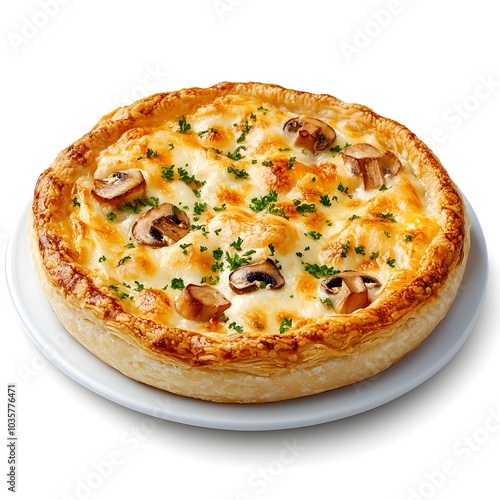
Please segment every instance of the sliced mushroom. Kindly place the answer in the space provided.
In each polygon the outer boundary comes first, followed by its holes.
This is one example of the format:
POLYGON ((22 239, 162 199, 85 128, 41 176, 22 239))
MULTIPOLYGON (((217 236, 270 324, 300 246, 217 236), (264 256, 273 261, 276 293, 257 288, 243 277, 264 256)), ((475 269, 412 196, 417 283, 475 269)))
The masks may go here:
POLYGON ((178 313, 185 318, 194 321, 205 322, 219 319, 223 312, 231 306, 231 302, 224 297, 220 292, 211 286, 207 285, 202 285, 188 284, 183 290, 176 301, 175 305, 178 313))
POLYGON ((104 179, 94 179, 93 190, 94 195, 103 201, 110 202, 122 202, 129 198, 139 198, 143 196, 146 188, 146 182, 142 173, 139 169, 130 169, 125 171, 120 171, 114 172, 104 179))
POLYGON ((284 131, 291 134, 296 134, 295 141, 295 146, 307 149, 314 153, 328 148, 334 141, 336 137, 336 132, 330 125, 318 119, 304 116, 293 118, 287 121, 284 126, 284 131))
POLYGON ((397 174, 401 168, 401 164, 397 157, 391 151, 385 150, 383 151, 367 143, 361 143, 350 146, 343 151, 342 154, 347 165, 354 175, 362 175, 365 189, 371 189, 380 188, 384 183, 385 179, 393 176, 397 174))
POLYGON ((231 288, 234 292, 242 294, 254 291, 259 288, 274 289, 279 289, 285 284, 285 280, 276 266, 274 262, 270 259, 247 264, 240 267, 234 271, 229 276, 229 283, 231 288))
POLYGON ((158 208, 154 207, 145 212, 134 224, 132 228, 132 233, 138 242, 147 245, 154 247, 162 247, 171 245, 178 241, 189 233, 190 224, 190 220, 186 213, 169 203, 161 203, 158 208))
POLYGON ((336 301, 334 305, 334 310, 341 314, 348 314, 358 309, 367 307, 370 303, 369 290, 381 286, 380 282, 375 278, 369 275, 355 271, 344 271, 324 280, 321 285, 325 292, 336 295, 336 301))

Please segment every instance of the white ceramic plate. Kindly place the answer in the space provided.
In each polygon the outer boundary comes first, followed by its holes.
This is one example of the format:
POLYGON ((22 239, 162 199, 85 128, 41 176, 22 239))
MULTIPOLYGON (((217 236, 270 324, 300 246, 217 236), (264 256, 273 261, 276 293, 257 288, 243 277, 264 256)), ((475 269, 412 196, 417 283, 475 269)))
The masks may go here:
POLYGON ((54 365, 83 386, 114 402, 137 411, 163 419, 202 427, 233 430, 270 430, 294 428, 324 423, 362 413, 391 401, 410 391, 430 378, 448 363, 462 346, 470 334, 478 318, 484 299, 488 273, 487 250, 483 233, 475 213, 466 201, 472 225, 471 251, 463 282, 456 299, 447 315, 434 331, 416 350, 384 372, 368 380, 346 387, 321 394, 283 402, 252 405, 224 404, 205 402, 167 393, 132 380, 102 362, 71 337, 57 319, 45 298, 31 263, 27 234, 27 211, 19 221, 9 241, 6 254, 6 277, 11 297, 21 322, 32 340, 54 365))

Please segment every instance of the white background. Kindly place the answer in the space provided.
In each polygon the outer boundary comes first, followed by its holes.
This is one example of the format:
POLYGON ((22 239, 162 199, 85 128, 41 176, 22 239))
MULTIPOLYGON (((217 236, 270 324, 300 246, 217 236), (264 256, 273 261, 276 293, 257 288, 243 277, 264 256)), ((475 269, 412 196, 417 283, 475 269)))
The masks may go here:
MULTIPOLYGON (((24 0, 2 3, 0 19, 1 90, 0 109, 2 180, 0 184, 0 232, 3 257, 9 234, 29 201, 37 177, 63 148, 85 133, 100 117, 118 105, 155 92, 193 86, 208 86, 225 80, 270 82, 301 90, 331 94, 345 101, 365 103, 381 114, 398 120, 429 142, 475 210, 484 231, 490 252, 490 280, 482 316, 463 349, 440 373, 414 391, 385 406, 351 418, 309 428, 271 432, 236 432, 205 429, 152 419, 107 401, 79 386, 47 361, 25 334, 10 303, 2 269, 1 308, 2 423, 0 437, 6 435, 6 384, 17 383, 18 470, 16 499, 198 498, 224 500, 262 499, 458 499, 475 497, 487 491, 487 498, 499 498, 500 430, 500 355, 498 309, 499 257, 495 249, 499 200, 500 32, 493 2, 485 0, 470 2, 443 0, 281 1, 249 0, 134 1, 126 0, 24 0)), ((0 446, 1 495, 8 493, 6 444, 0 446)))

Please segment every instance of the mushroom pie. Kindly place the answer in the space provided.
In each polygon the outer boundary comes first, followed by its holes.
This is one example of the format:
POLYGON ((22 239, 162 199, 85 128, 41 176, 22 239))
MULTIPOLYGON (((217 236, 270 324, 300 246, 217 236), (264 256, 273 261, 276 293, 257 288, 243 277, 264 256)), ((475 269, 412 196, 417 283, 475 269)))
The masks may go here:
POLYGON ((135 380, 179 395, 219 402, 256 403, 298 398, 355 383, 385 370, 418 346, 446 314, 461 283, 469 248, 469 223, 460 193, 435 155, 407 128, 360 105, 347 104, 329 95, 317 95, 260 83, 223 83, 209 88, 194 88, 153 95, 105 115, 90 131, 59 154, 52 166, 42 173, 36 185, 29 229, 33 258, 48 299, 60 321, 77 340, 106 363, 135 380))

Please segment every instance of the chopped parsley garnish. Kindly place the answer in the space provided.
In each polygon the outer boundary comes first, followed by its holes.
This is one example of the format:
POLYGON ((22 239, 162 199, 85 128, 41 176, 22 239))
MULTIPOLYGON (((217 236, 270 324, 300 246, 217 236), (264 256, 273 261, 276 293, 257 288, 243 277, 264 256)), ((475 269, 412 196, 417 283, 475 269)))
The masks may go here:
POLYGON ((294 199, 293 202, 296 208, 296 211, 300 214, 304 216, 308 213, 316 212, 316 209, 315 204, 308 204, 297 199, 294 199))
POLYGON ((305 236, 309 236, 311 238, 316 241, 320 239, 322 236, 322 234, 316 231, 312 230, 304 234, 305 236))
POLYGON ((222 258, 223 254, 223 251, 220 247, 218 248, 212 252, 215 260, 214 264, 212 264, 211 269, 213 273, 222 272, 224 269, 224 262, 217 262, 222 258))
POLYGON ((318 264, 304 263, 305 271, 317 278, 325 278, 339 273, 340 271, 336 270, 332 267, 329 267, 325 265, 319 266, 318 264))
POLYGON ((220 276, 216 275, 218 276, 214 276, 202 277, 200 282, 203 284, 207 283, 212 286, 216 285, 220 280, 220 276))
POLYGON ((348 240, 342 245, 342 249, 341 256, 342 258, 346 258, 347 256, 347 254, 350 248, 350 244, 351 244, 350 240, 348 240))
POLYGON ((365 255, 365 247, 364 245, 360 245, 355 247, 355 253, 359 255, 365 255))
POLYGON ((232 242, 230 245, 232 247, 239 251, 242 251, 241 244, 243 243, 243 239, 240 237, 238 237, 238 239, 232 242))
POLYGON ((171 281, 171 288, 175 290, 183 290, 185 287, 184 282, 182 278, 173 278, 171 281))
POLYGON ((359 218, 361 217, 356 214, 354 214, 347 219, 351 221, 352 221, 359 218))
MULTIPOLYGON (((205 185, 206 181, 201 181, 197 179, 194 175, 190 175, 187 169, 183 167, 178 167, 177 172, 180 180, 190 186, 192 190, 197 197, 200 197, 200 192, 195 188, 199 188, 205 185)), ((165 165, 162 169, 161 177, 169 181, 173 181, 175 174, 174 170, 176 165, 171 165, 167 167, 165 165)), ((188 164, 185 165, 187 168, 188 164)))
POLYGON ((321 303, 328 307, 328 308, 333 309, 334 307, 333 301, 329 298, 324 298, 326 299, 320 299, 321 303))
POLYGON ((147 198, 139 199, 139 203, 145 206, 153 207, 158 208, 159 206, 159 198, 155 197, 151 197, 147 198))
POLYGON ((159 198, 155 197, 150 197, 148 198, 139 199, 135 199, 131 202, 128 202, 124 204, 119 206, 118 209, 122 211, 129 211, 135 213, 139 213, 143 210, 138 206, 146 206, 158 208, 159 206, 159 198))
POLYGON ((243 169, 238 169, 231 166, 228 166, 227 169, 228 173, 232 173, 238 179, 243 178, 245 179, 249 177, 249 174, 243 169))
POLYGON ((195 202, 194 206, 193 211, 195 215, 201 215, 203 212, 207 210, 208 206, 208 204, 207 203, 203 203, 195 202))
POLYGON ((120 266, 124 264, 127 260, 131 259, 131 256, 128 255, 124 257, 119 260, 117 266, 120 266))
POLYGON ((296 158, 297 157, 291 156, 288 161, 288 169, 292 169, 294 165, 296 158))
POLYGON ((394 214, 392 213, 377 213, 376 216, 382 219, 387 220, 391 222, 395 223, 398 221, 394 218, 394 214))
POLYGON ((135 286, 134 291, 140 292, 144 289, 144 285, 138 281, 136 280, 133 282, 136 284, 136 288, 135 286))
POLYGON ((328 194, 326 194, 320 196, 320 202, 323 206, 328 207, 329 207, 332 205, 331 200, 328 194))
POLYGON ((405 241, 408 242, 412 241, 413 240, 413 236, 408 234, 406 235, 405 236, 405 241))
POLYGON ((388 259, 386 262, 389 266, 393 268, 395 267, 396 259, 388 259))
POLYGON ((214 127, 210 127, 209 129, 198 132, 198 137, 202 138, 205 134, 209 132, 216 133, 217 131, 214 127))
POLYGON ((270 160, 265 160, 261 162, 262 165, 268 167, 268 166, 272 166, 273 164, 274 163, 270 160))
POLYGON ((228 325, 229 330, 230 329, 232 329, 239 333, 242 333, 243 331, 243 327, 236 324, 236 322, 233 322, 228 325))
POLYGON ((155 159, 158 155, 158 152, 155 150, 153 150, 149 148, 147 150, 147 157, 148 159, 154 157, 155 159))
POLYGON ((170 181, 174 180, 174 171, 175 165, 171 165, 167 167, 165 166, 160 169, 162 170, 161 177, 163 178, 170 181))
POLYGON ((115 220, 117 216, 116 215, 113 211, 110 212, 106 214, 106 219, 111 222, 115 220))
POLYGON ((99 257, 99 263, 105 262, 106 261, 106 257, 105 255, 101 255, 103 256, 99 257))
POLYGON ((329 151, 335 154, 337 154, 341 152, 343 150, 352 145, 347 142, 346 142, 344 146, 337 145, 333 147, 330 148, 329 151))
POLYGON ((241 155, 240 150, 246 150, 246 147, 243 145, 241 145, 237 147, 234 152, 227 151, 229 152, 225 155, 229 158, 233 160, 237 161, 245 157, 241 155))
POLYGON ((178 123, 179 127, 178 132, 185 134, 191 129, 191 125, 188 123, 187 122, 185 116, 182 116, 178 123))
POLYGON ((200 181, 193 175, 190 176, 188 171, 182 167, 178 167, 177 170, 180 180, 187 184, 192 190, 196 197, 200 197, 201 195, 200 191, 197 188, 204 186, 206 183, 206 181, 200 181))
MULTIPOLYGON (((134 297, 130 295, 131 294, 125 292, 121 292, 118 285, 116 284, 112 284, 107 286, 113 290, 120 299, 127 299, 133 300, 134 297)), ((130 288, 130 286, 125 283, 122 284, 128 288, 130 288)))
POLYGON ((191 224, 190 229, 191 230, 193 231, 200 230, 204 236, 208 238, 208 232, 206 228, 206 224, 197 225, 193 224, 191 224))
POLYGON ((211 267, 211 271, 215 273, 220 272, 222 272, 224 269, 224 262, 215 262, 211 267))
POLYGON ((180 180, 186 183, 194 182, 195 181, 195 177, 194 175, 190 176, 188 171, 184 168, 182 167, 178 167, 177 169, 179 176, 180 180))
POLYGON ((192 243, 186 243, 184 244, 180 244, 180 248, 183 250, 183 254, 187 255, 187 247, 188 249, 191 245, 192 247, 192 243))
POLYGON ((245 120, 245 122, 243 127, 241 130, 241 135, 237 138, 236 142, 239 143, 244 142, 246 138, 246 134, 251 130, 252 126, 250 126, 248 120, 245 120))
POLYGON ((77 197, 74 197, 72 200, 72 205, 75 207, 80 207, 81 205, 77 197))
POLYGON ((241 255, 236 253, 232 257, 227 251, 225 254, 225 259, 227 262, 231 271, 233 271, 243 265, 251 261, 253 259, 249 256, 257 252, 254 250, 250 250, 241 255))
POLYGON ((277 202, 278 197, 278 193, 275 191, 271 191, 267 194, 259 198, 252 198, 251 201, 252 202, 248 207, 255 212, 259 212, 267 208, 270 203, 277 202))
POLYGON ((287 219, 288 219, 283 208, 277 207, 276 206, 274 203, 271 203, 268 207, 266 211, 266 213, 283 217, 287 219))
POLYGON ((384 233, 387 238, 391 238, 391 233, 388 231, 384 231, 384 233))
POLYGON ((224 252, 223 251, 220 247, 212 251, 214 259, 219 260, 222 258, 224 252))
POLYGON ((279 328, 279 332, 280 334, 284 333, 289 329, 292 327, 293 320, 290 318, 287 317, 282 320, 279 328))
POLYGON ((132 242, 129 243, 123 246, 126 248, 132 249, 130 248, 135 248, 135 244, 132 242))
POLYGON ((378 258, 379 256, 379 252, 372 252, 370 256, 370 260, 374 260, 378 258))

